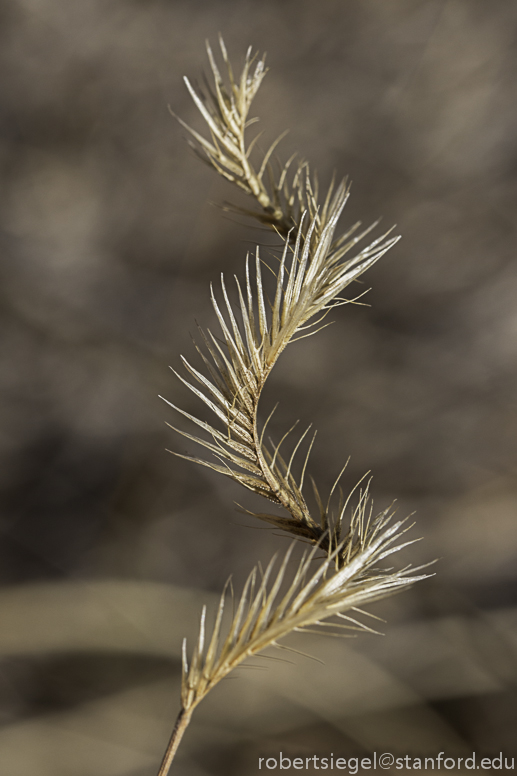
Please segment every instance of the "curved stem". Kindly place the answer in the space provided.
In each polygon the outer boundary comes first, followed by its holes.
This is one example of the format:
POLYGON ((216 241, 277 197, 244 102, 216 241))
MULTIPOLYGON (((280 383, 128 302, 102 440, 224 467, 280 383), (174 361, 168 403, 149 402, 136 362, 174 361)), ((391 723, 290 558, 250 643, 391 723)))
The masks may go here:
POLYGON ((182 708, 178 716, 173 730, 165 753, 157 776, 168 776, 172 762, 180 743, 184 733, 189 724, 192 714, 194 708, 188 709, 182 708))

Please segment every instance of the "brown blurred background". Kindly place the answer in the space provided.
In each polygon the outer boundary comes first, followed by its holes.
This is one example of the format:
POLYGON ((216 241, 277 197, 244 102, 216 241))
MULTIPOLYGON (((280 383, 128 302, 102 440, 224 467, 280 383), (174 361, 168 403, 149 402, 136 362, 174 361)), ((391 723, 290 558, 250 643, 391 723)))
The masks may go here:
POLYGON ((370 468, 376 505, 398 500, 400 515, 416 511, 422 542, 404 555, 407 562, 441 558, 435 579, 371 609, 388 620, 385 637, 363 636, 355 641, 304 639, 299 646, 325 659, 325 666, 304 661, 247 672, 218 688, 196 713, 175 771, 190 776, 246 776, 257 773, 258 756, 369 753, 515 753, 517 658, 517 362, 517 267, 515 263, 517 6, 513 0, 292 0, 252 2, 149 0, 4 0, 0 12, 2 319, 2 486, 4 498, 0 545, 0 773, 11 776, 151 776, 155 774, 178 707, 178 657, 182 635, 192 634, 203 601, 211 603, 231 572, 238 588, 253 564, 287 544, 235 509, 234 502, 260 509, 256 499, 221 477, 165 453, 165 448, 194 451, 163 424, 179 422, 158 394, 193 412, 203 411, 167 368, 179 366, 179 353, 192 357, 195 321, 213 326, 207 287, 222 271, 242 273, 244 253, 266 237, 209 204, 226 200, 250 204, 193 158, 167 106, 198 128, 202 127, 181 79, 207 70, 204 40, 222 32, 234 62, 240 63, 248 44, 268 53, 269 73, 255 104, 267 142, 290 126, 279 152, 284 159, 297 149, 328 183, 334 170, 354 180, 346 220, 396 222, 404 239, 364 278, 370 307, 345 307, 333 314, 334 326, 286 351, 263 397, 263 418, 280 401, 271 429, 276 439, 298 418, 319 428, 310 472, 328 490, 347 456, 352 456, 343 484, 349 489, 370 468))

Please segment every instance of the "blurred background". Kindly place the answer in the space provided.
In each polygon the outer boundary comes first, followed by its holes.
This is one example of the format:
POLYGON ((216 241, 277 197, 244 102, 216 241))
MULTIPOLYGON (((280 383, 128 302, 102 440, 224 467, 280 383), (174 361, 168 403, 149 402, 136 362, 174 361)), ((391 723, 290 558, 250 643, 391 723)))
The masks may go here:
POLYGON ((325 492, 349 455, 345 490, 371 469, 375 503, 380 509, 397 498, 399 516, 416 512, 415 536, 426 537, 400 561, 424 562, 439 557, 436 577, 371 609, 388 620, 384 637, 365 635, 356 640, 301 639, 297 645, 325 662, 268 663, 267 671, 242 670, 201 704, 182 746, 175 770, 188 776, 247 776, 258 772, 258 756, 366 755, 373 750, 407 754, 515 754, 517 666, 517 266, 515 262, 517 7, 513 0, 272 0, 231 2, 223 0, 4 0, 0 12, 1 114, 1 435, 3 508, 0 541, 0 771, 9 776, 154 776, 178 709, 179 652, 182 636, 193 634, 202 603, 212 604, 231 572, 238 589, 252 566, 288 544, 236 510, 235 502, 260 511, 260 501, 221 476, 165 453, 166 448, 190 454, 195 450, 164 425, 179 422, 158 394, 195 413, 204 411, 167 367, 178 368, 180 352, 196 361, 190 333, 215 323, 207 289, 222 271, 242 274, 245 252, 270 238, 210 204, 229 200, 245 206, 252 203, 194 159, 168 106, 197 129, 202 128, 181 77, 200 78, 207 69, 204 41, 221 31, 237 69, 248 45, 267 53, 270 69, 254 107, 266 145, 287 127, 292 130, 277 151, 284 160, 296 150, 318 170, 323 186, 335 172, 354 181, 344 222, 383 220, 386 227, 396 223, 404 239, 363 278, 370 307, 346 306, 333 313, 334 325, 285 352, 262 398, 263 420, 279 400, 271 431, 277 440, 297 418, 319 428, 310 471, 325 492))

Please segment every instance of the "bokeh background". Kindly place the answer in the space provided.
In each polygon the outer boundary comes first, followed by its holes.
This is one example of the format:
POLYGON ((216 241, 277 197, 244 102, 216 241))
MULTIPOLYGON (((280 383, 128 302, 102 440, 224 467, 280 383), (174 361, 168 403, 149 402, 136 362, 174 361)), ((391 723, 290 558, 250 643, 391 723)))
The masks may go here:
POLYGON ((163 423, 177 421, 158 393, 191 411, 203 411, 167 368, 192 355, 195 322, 213 326, 207 287, 222 271, 242 273, 245 252, 268 237, 210 204, 247 201, 194 158, 167 107, 202 128, 181 77, 198 78, 207 67, 203 41, 223 33, 233 61, 240 64, 248 44, 268 53, 269 72, 254 107, 267 141, 291 127, 278 152, 285 159, 296 149, 328 183, 334 170, 354 180, 346 220, 396 222, 404 238, 365 278, 370 307, 348 306, 333 313, 334 326, 286 351, 263 397, 263 417, 280 401, 271 429, 276 439, 298 418, 319 428, 310 472, 325 491, 350 455, 343 487, 350 488, 371 469, 375 502, 381 508, 396 498, 400 515, 416 511, 421 541, 403 559, 419 562, 440 557, 436 577, 371 609, 388 620, 384 637, 363 636, 356 640, 303 639, 298 646, 325 660, 323 665, 294 658, 294 665, 268 662, 267 670, 243 670, 216 690, 197 710, 175 770, 188 776, 248 776, 258 772, 258 756, 365 755, 374 750, 406 754, 515 754, 517 658, 517 267, 515 262, 517 6, 513 0, 240 0, 4 0, 0 12, 2 320, 1 483, 4 499, 0 543, 0 773, 11 776, 151 776, 156 773, 178 706, 179 649, 182 637, 193 633, 202 603, 212 604, 230 572, 238 588, 254 563, 266 560, 287 542, 236 510, 234 502, 260 509, 256 499, 225 479, 166 453, 165 448, 194 452, 163 423))

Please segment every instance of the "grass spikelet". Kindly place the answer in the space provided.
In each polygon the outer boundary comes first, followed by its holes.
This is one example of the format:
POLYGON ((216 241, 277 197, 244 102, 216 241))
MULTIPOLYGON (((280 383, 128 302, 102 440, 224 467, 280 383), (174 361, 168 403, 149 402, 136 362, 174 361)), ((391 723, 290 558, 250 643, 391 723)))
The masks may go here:
POLYGON ((392 513, 382 513, 365 532, 364 521, 368 502, 363 500, 354 516, 350 534, 353 538, 341 543, 333 552, 318 559, 318 546, 304 555, 293 572, 288 569, 294 544, 285 553, 275 577, 273 573, 276 557, 270 562, 254 592, 258 569, 252 571, 245 585, 226 636, 218 649, 224 600, 223 594, 210 646, 205 657, 202 646, 205 636, 205 609, 201 617, 198 641, 188 670, 183 677, 183 697, 188 699, 187 711, 197 705, 213 687, 244 661, 271 646, 278 647, 280 641, 291 633, 308 631, 327 634, 341 630, 377 632, 361 621, 344 613, 348 611, 361 612, 360 607, 400 591, 430 575, 417 573, 423 568, 406 567, 398 571, 385 571, 377 567, 378 562, 408 546, 419 539, 397 543, 407 530, 402 520, 391 524, 392 513), (347 541, 352 543, 348 562, 344 567, 336 562, 347 541), (338 615, 348 623, 325 622, 338 615))

